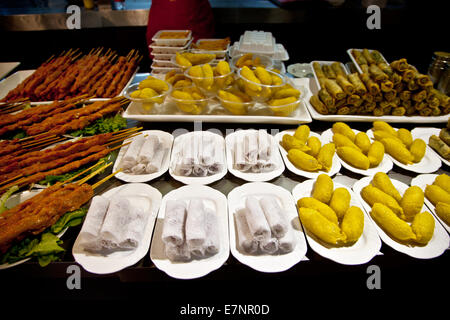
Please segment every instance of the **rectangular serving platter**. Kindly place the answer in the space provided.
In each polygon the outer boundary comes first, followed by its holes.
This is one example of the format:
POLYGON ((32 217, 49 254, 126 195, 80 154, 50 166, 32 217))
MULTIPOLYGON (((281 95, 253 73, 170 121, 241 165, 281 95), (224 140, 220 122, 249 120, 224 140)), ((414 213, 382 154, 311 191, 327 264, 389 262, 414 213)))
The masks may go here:
MULTIPOLYGON (((143 114, 137 104, 133 102, 129 104, 122 116, 127 119, 145 122, 191 122, 195 121, 219 123, 257 123, 280 124, 290 124, 297 125, 301 123, 310 123, 312 119, 306 107, 307 103, 311 95, 308 89, 309 87, 307 78, 301 79, 292 79, 295 86, 304 88, 306 92, 301 92, 304 94, 304 98, 300 105, 291 115, 286 117, 255 114, 242 116, 238 115, 224 114, 218 111, 218 108, 212 108, 212 112, 209 114, 193 115, 178 111, 174 103, 170 101, 166 101, 162 106, 165 112, 148 114, 143 114)), ((146 77, 140 74, 133 82, 137 82, 146 77)), ((256 103, 255 108, 261 107, 256 103)), ((220 104, 217 100, 216 104, 220 104)))

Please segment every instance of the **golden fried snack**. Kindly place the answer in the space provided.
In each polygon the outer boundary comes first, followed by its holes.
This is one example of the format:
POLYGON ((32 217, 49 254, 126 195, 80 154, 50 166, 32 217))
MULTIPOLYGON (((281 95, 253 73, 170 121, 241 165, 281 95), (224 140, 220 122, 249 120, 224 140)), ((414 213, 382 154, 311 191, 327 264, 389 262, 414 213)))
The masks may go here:
POLYGON ((298 209, 300 219, 305 228, 314 235, 321 240, 327 243, 332 245, 336 245, 345 242, 346 238, 345 234, 342 233, 338 225, 331 222, 320 214, 319 212, 313 209, 302 207, 298 209))
POLYGON ((288 151, 292 149, 297 149, 306 152, 310 151, 310 147, 306 146, 302 141, 296 138, 296 137, 289 134, 285 134, 282 138, 281 144, 286 151, 288 151))
POLYGON ((450 204, 445 203, 441 202, 438 202, 435 207, 435 211, 438 216, 448 225, 450 226, 450 204))
POLYGON ((320 174, 317 178, 314 184, 312 192, 312 197, 326 204, 328 204, 330 201, 333 193, 334 185, 333 181, 329 175, 325 174, 320 174))
POLYGON ((310 129, 308 125, 301 125, 295 130, 294 135, 294 137, 298 139, 301 143, 306 144, 308 138, 310 134, 310 129))
POLYGON ((377 172, 373 177, 371 183, 373 186, 379 189, 392 197, 399 203, 401 202, 402 198, 402 197, 399 192, 395 187, 387 174, 383 172, 377 172))
POLYGON ((287 156, 290 161, 297 167, 303 170, 312 172, 321 169, 322 167, 319 163, 317 159, 306 153, 298 149, 290 149, 288 152, 287 156))
POLYGON ((450 176, 444 173, 442 173, 436 177, 433 183, 433 184, 438 186, 440 187, 447 192, 450 193, 450 176))
POLYGON ((370 184, 364 187, 361 191, 361 196, 370 206, 374 206, 374 204, 379 203, 384 205, 391 209, 394 213, 404 220, 405 216, 404 215, 403 210, 395 199, 391 196, 379 189, 370 184))
POLYGON ((359 147, 350 139, 346 136, 342 134, 338 133, 334 133, 332 138, 333 142, 336 146, 337 148, 342 147, 349 147, 354 149, 360 151, 359 147))
POLYGON ((414 156, 411 153, 405 146, 404 144, 395 139, 389 138, 385 138, 380 141, 382 142, 387 153, 393 157, 398 161, 404 164, 412 164, 414 160, 414 156))
POLYGON ((312 136, 307 139, 307 143, 305 144, 311 149, 308 151, 305 152, 312 156, 317 158, 318 155, 322 145, 320 139, 315 136, 312 136))
POLYGON ((411 148, 410 147, 413 141, 413 139, 412 135, 410 131, 404 128, 401 128, 397 130, 397 135, 399 139, 404 143, 407 148, 411 148))
POLYGON ((365 170, 369 169, 370 165, 370 162, 367 156, 362 153, 359 149, 357 149, 350 147, 345 146, 341 147, 338 147, 336 151, 339 156, 339 157, 352 166, 359 169, 365 170))
POLYGON ((369 160, 370 166, 371 167, 377 167, 383 160, 385 152, 384 146, 381 142, 377 141, 373 141, 367 153, 367 156, 369 160))
POLYGON ((372 217, 379 226, 390 236, 398 240, 403 241, 407 241, 416 240, 416 236, 412 230, 411 226, 406 222, 398 217, 390 208, 381 203, 378 202, 373 205, 370 213, 372 217))
POLYGON ((423 245, 427 244, 432 238, 434 233, 435 223, 435 219, 429 212, 425 211, 415 215, 414 219, 411 225, 412 231, 415 233, 416 237, 415 241, 423 245))
POLYGON ((355 137, 355 145, 365 154, 367 154, 371 146, 371 143, 369 138, 365 132, 358 132, 355 137))
POLYGON ((410 186, 405 192, 401 200, 400 204, 403 210, 405 217, 407 221, 412 221, 416 214, 420 213, 422 209, 424 202, 424 193, 422 189, 416 186, 410 186))
POLYGON ((431 185, 427 185, 425 188, 425 195, 430 202, 434 205, 436 206, 439 202, 450 204, 450 193, 447 192, 439 186, 433 184, 431 185))
POLYGON ((335 152, 335 144, 333 143, 327 143, 322 146, 317 156, 317 160, 322 167, 325 171, 329 172, 332 166, 332 163, 335 152))
POLYGON ((364 214, 360 208, 356 206, 351 206, 345 213, 341 224, 341 228, 342 232, 346 235, 346 243, 353 243, 357 241, 363 233, 364 227, 364 214))
POLYGON ((418 138, 419 139, 414 139, 411 145, 409 150, 413 157, 413 162, 417 163, 421 161, 425 154, 426 150, 426 144, 423 140, 418 138))
POLYGON ((352 129, 346 123, 342 122, 335 122, 332 126, 332 131, 334 134, 339 133, 347 137, 353 142, 354 142, 356 135, 352 129))
POLYGON ((298 207, 301 208, 301 207, 313 209, 317 211, 324 217, 329 221, 334 224, 338 225, 338 218, 336 214, 333 209, 326 204, 312 197, 306 197, 299 199, 297 202, 298 207))
POLYGON ((349 191, 345 188, 343 187, 339 187, 334 190, 332 194, 331 199, 329 203, 330 208, 333 209, 337 216, 339 220, 343 218, 350 206, 350 202, 351 198, 349 191))

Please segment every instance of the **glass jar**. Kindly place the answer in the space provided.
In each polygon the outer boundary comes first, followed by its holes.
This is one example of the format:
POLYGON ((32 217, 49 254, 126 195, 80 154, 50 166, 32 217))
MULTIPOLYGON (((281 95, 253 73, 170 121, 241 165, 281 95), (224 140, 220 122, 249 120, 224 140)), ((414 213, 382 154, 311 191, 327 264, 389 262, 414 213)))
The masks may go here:
POLYGON ((444 71, 450 64, 450 53, 446 52, 438 51, 434 53, 431 62, 428 69, 428 74, 433 84, 438 84, 440 80, 440 78, 444 71))

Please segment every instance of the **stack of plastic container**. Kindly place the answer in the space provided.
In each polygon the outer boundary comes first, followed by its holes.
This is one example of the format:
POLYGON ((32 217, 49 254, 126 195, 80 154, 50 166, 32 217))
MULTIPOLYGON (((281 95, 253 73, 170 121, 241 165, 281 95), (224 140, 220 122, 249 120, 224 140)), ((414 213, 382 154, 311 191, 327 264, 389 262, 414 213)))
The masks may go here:
POLYGON ((236 42, 231 46, 229 50, 229 54, 231 58, 238 55, 248 53, 252 53, 261 55, 265 55, 273 59, 274 63, 274 67, 284 67, 283 61, 289 60, 289 56, 283 45, 276 42, 271 32, 259 31, 245 31, 243 35, 241 35, 240 40, 236 42))
POLYGON ((191 30, 160 30, 155 34, 149 47, 151 51, 151 55, 153 60, 151 67, 153 74, 164 74, 172 70, 183 71, 171 62, 172 57, 175 56, 176 52, 189 49, 192 42, 192 34, 191 30))

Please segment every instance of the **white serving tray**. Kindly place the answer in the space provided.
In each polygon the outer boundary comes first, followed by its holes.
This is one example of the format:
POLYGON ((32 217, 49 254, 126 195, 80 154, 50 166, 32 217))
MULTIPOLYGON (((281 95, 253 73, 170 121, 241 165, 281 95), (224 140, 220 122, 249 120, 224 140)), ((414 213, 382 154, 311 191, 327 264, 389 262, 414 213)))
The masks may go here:
MULTIPOLYGON (((147 182, 159 177, 165 173, 169 169, 170 155, 174 138, 171 134, 160 130, 146 130, 141 132, 141 134, 146 135, 156 135, 163 144, 166 151, 164 156, 160 170, 157 172, 149 174, 142 174, 138 175, 127 173, 119 172, 114 176, 118 179, 127 182, 147 182)), ((113 172, 115 172, 119 169, 122 158, 129 146, 130 145, 128 145, 121 147, 113 167, 113 172)), ((124 143, 126 143, 133 140, 133 138, 124 140, 124 143)))
MULTIPOLYGON (((281 143, 283 135, 286 134, 294 135, 296 129, 285 130, 280 132, 276 135, 275 139, 277 143, 285 164, 288 170, 297 175, 302 176, 308 178, 316 178, 323 173, 332 176, 336 174, 340 171, 341 167, 341 163, 336 153, 334 154, 332 162, 332 166, 329 172, 322 170, 317 171, 313 172, 302 170, 296 167, 287 157, 288 152, 281 146, 281 143)), ((316 133, 311 131, 309 136, 314 136, 320 139, 322 144, 323 145, 327 143, 320 135, 316 133)))
MULTIPOLYGON (((421 188, 423 190, 425 190, 426 186, 429 185, 433 184, 434 181, 438 175, 439 174, 421 174, 411 180, 411 186, 417 186, 421 188)), ((449 234, 450 232, 450 225, 449 225, 438 216, 435 210, 435 206, 428 200, 426 196, 425 195, 424 201, 426 205, 434 215, 435 217, 442 225, 447 231, 449 234)))
POLYGON ((0 80, 2 79, 13 70, 18 66, 20 65, 20 62, 2 62, 4 63, 0 63, 0 80))
MULTIPOLYGON (((9 92, 15 88, 24 80, 36 70, 21 70, 12 74, 6 78, 0 81, 0 100, 6 96, 9 92)), ((138 66, 127 83, 119 94, 118 96, 122 96, 124 93, 127 87, 131 84, 139 69, 138 66)), ((36 105, 41 104, 48 104, 54 101, 34 101, 36 102, 31 101, 31 103, 36 105)), ((105 101, 111 98, 92 98, 87 101, 105 101)))
MULTIPOLYGON (((385 153, 384 157, 380 164, 376 167, 370 168, 366 170, 359 169, 352 166, 338 156, 339 160, 344 168, 351 171, 364 176, 374 176, 377 172, 381 172, 388 173, 393 167, 393 163, 390 157, 385 153)), ((321 137, 327 142, 333 142, 333 132, 331 128, 321 133, 321 137)), ((360 131, 352 129, 356 134, 360 131)))
POLYGON ((310 123, 312 119, 306 108, 311 94, 308 88, 308 83, 309 79, 305 78, 299 79, 292 79, 296 87, 302 91, 303 100, 301 102, 299 107, 289 116, 286 117, 272 116, 270 110, 262 110, 261 105, 256 103, 254 109, 261 110, 248 115, 233 115, 228 113, 220 104, 218 100, 214 99, 207 108, 206 114, 194 115, 188 114, 178 110, 174 102, 168 97, 164 103, 154 108, 149 114, 144 113, 136 102, 131 102, 125 111, 122 116, 127 119, 135 120, 145 122, 189 122, 196 121, 222 123, 255 123, 286 124, 297 125, 301 123, 310 123))
MULTIPOLYGON (((313 120, 337 122, 337 121, 348 122, 372 122, 376 120, 384 121, 390 123, 447 123, 449 115, 433 116, 401 116, 385 115, 381 116, 361 115, 339 115, 335 114, 323 115, 317 112, 313 106, 309 102, 309 98, 304 101, 307 108, 313 120)), ((319 89, 317 85, 315 80, 311 79, 309 83, 309 88, 312 95, 318 93, 319 89)))
MULTIPOLYGON (((363 264, 369 262, 374 256, 378 254, 381 247, 381 242, 374 225, 368 216, 365 209, 351 189, 341 184, 334 182, 334 189, 342 187, 348 190, 351 196, 350 206, 356 206, 360 208, 364 214, 364 227, 363 232, 359 239, 355 243, 350 246, 332 246, 325 243, 306 230, 306 236, 309 246, 318 254, 335 262, 347 265, 354 265, 363 264)), ((311 195, 315 181, 315 179, 311 179, 297 185, 296 185, 292 191, 293 196, 296 201, 305 197, 311 197, 311 195)))
POLYGON ((249 172, 243 172, 234 168, 234 148, 236 139, 243 141, 243 137, 248 130, 238 130, 226 136, 225 140, 226 146, 226 159, 228 167, 228 171, 237 177, 250 182, 258 182, 269 181, 279 176, 284 172, 285 166, 276 146, 277 142, 275 138, 269 133, 268 134, 272 140, 272 142, 275 146, 274 151, 276 152, 275 157, 276 169, 272 171, 268 172, 257 173, 249 172))
POLYGON ((144 233, 143 239, 139 242, 139 246, 133 250, 116 251, 105 255, 85 251, 80 244, 80 236, 78 236, 73 246, 72 251, 75 261, 81 265, 86 271, 97 274, 107 274, 116 272, 135 264, 147 254, 150 244, 158 210, 160 206, 162 197, 161 193, 156 189, 144 183, 130 183, 109 190, 102 195, 109 199, 117 195, 133 197, 142 197, 150 200, 150 209, 148 212, 148 218, 144 233))
MULTIPOLYGON (((429 147, 429 138, 433 135, 439 136, 441 129, 437 128, 423 127, 411 129, 412 136, 423 139, 427 144, 429 147)), ((442 162, 448 166, 450 166, 450 161, 444 158, 437 152, 432 148, 430 146, 429 149, 439 157, 442 162)))
POLYGON ((281 272, 286 271, 304 259, 307 251, 307 246, 304 233, 298 217, 294 199, 290 193, 284 188, 265 182, 251 182, 235 188, 228 195, 228 214, 230 233, 230 249, 233 256, 240 262, 255 270, 268 273, 281 272), (263 254, 251 255, 243 252, 239 247, 235 225, 234 214, 245 207, 245 198, 251 195, 255 196, 259 198, 265 195, 275 196, 278 199, 286 213, 289 222, 289 226, 294 233, 294 238, 296 242, 295 248, 292 252, 284 254, 263 254))
POLYGON ((189 279, 200 278, 221 267, 228 259, 230 250, 228 232, 227 204, 227 200, 224 194, 210 187, 202 185, 187 185, 171 191, 164 196, 159 211, 156 223, 150 250, 150 258, 157 268, 163 271, 171 277, 179 279, 189 279), (205 206, 215 211, 218 217, 220 245, 219 252, 212 256, 202 259, 195 259, 188 262, 173 262, 166 257, 164 250, 164 244, 161 240, 165 214, 166 201, 171 200, 175 200, 188 201, 193 198, 200 198, 205 200, 205 206))
MULTIPOLYGON (((392 161, 396 165, 406 170, 411 171, 417 173, 431 173, 436 171, 440 168, 442 164, 440 158, 428 145, 426 140, 424 140, 427 145, 426 147, 426 151, 424 156, 420 162, 406 165, 397 160, 386 152, 386 154, 392 161)), ((374 139, 372 129, 369 129, 367 132, 368 137, 373 141, 374 139)), ((417 136, 417 131, 413 134, 412 130, 411 132, 413 139, 421 138, 417 136)), ((398 130, 397 127, 393 129, 398 130)))
POLYGON ((178 153, 183 147, 182 142, 184 137, 187 135, 197 134, 201 132, 195 131, 193 132, 189 132, 178 136, 174 139, 173 146, 170 157, 169 174, 176 180, 181 182, 185 184, 190 184, 207 185, 217 181, 223 178, 227 173, 227 167, 225 149, 225 141, 223 137, 218 134, 208 131, 202 131, 203 134, 209 135, 213 137, 217 141, 221 144, 223 152, 222 157, 223 161, 222 170, 214 175, 210 175, 203 177, 188 176, 184 176, 176 175, 174 171, 174 166, 175 158, 178 153))
MULTIPOLYGON (((355 183, 353 187, 353 190, 359 200, 363 205, 370 218, 373 222, 382 241, 392 248, 397 251, 418 259, 429 259, 437 257, 444 253, 447 249, 449 247, 450 241, 449 235, 438 221, 436 221, 435 226, 434 233, 432 238, 427 245, 422 246, 418 245, 409 245, 398 242, 385 233, 383 229, 370 217, 371 207, 368 203, 364 201, 361 195, 361 190, 366 186, 370 184, 372 177, 365 177, 355 183)), ((391 179, 394 186, 402 196, 408 187, 409 186, 395 179, 391 179)), ((428 210, 424 202, 424 205, 421 211, 426 211, 428 210)))
MULTIPOLYGON (((360 66, 357 62, 353 55, 352 54, 352 50, 357 50, 362 52, 363 49, 354 49, 352 48, 347 50, 347 54, 348 54, 352 61, 359 73, 363 73, 363 72, 360 66)), ((381 51, 380 54, 385 63, 389 64, 382 54, 381 55, 381 51)), ((371 53, 373 51, 372 49, 368 49, 369 52, 371 53)))
POLYGON ((156 45, 161 46, 183 46, 187 44, 188 42, 192 40, 192 31, 190 30, 159 30, 152 38, 152 40, 156 45), (164 32, 187 32, 187 36, 184 38, 174 38, 164 39, 160 38, 160 35, 164 32))

